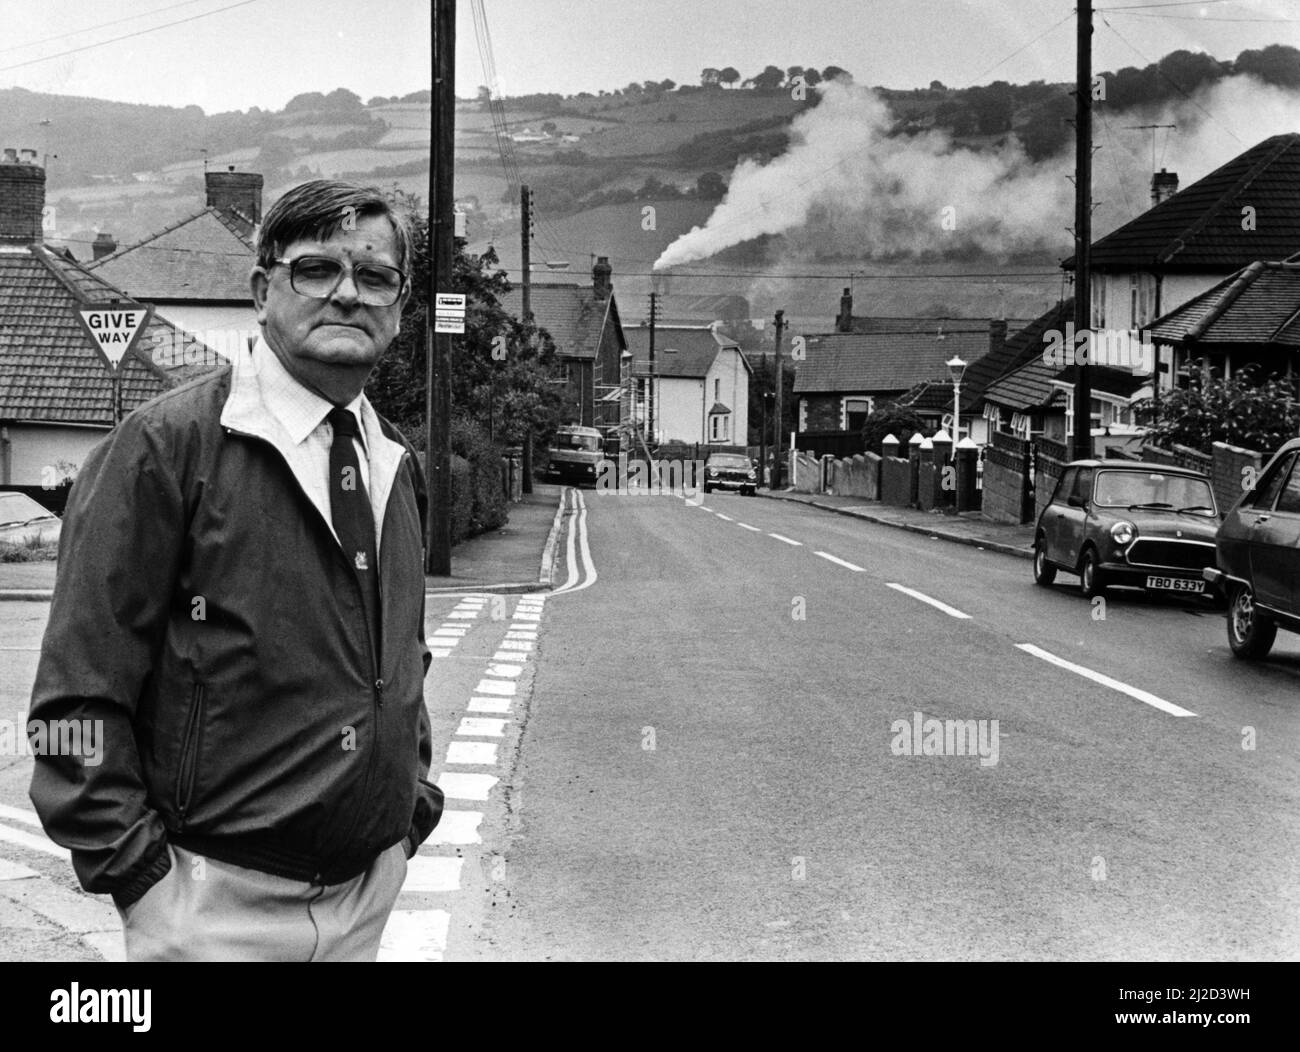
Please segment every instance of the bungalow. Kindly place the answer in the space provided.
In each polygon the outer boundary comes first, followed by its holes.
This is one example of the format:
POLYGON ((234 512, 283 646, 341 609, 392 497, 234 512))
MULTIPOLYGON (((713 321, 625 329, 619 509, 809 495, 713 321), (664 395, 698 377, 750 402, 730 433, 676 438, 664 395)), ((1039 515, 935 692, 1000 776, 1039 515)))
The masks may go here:
MULTIPOLYGON (((70 255, 43 244, 41 221, 45 195, 45 171, 31 154, 20 160, 14 150, 6 150, 0 163, 0 485, 39 492, 72 477, 89 452, 115 424, 114 387, 109 369, 77 317, 77 309, 129 299, 125 292, 76 262, 70 255)), ((221 366, 221 359, 216 353, 155 314, 132 351, 118 365, 120 409, 127 413, 175 384, 221 366)))
MULTIPOLYGON (((600 256, 593 267, 591 288, 575 284, 537 283, 530 284, 530 307, 536 325, 550 335, 555 345, 561 374, 558 381, 565 386, 565 398, 573 423, 607 429, 616 428, 621 421, 622 383, 622 354, 628 347, 611 282, 612 270, 607 257, 600 256)), ((517 284, 501 299, 504 310, 522 319, 523 291, 517 284)))
POLYGON ((203 209, 129 247, 118 249, 102 233, 95 246, 95 260, 86 266, 139 301, 154 304, 159 315, 229 357, 258 332, 248 276, 256 261, 253 236, 262 215, 262 175, 233 171, 233 166, 227 171, 205 173, 206 203, 203 209))
POLYGON ((748 445, 748 418, 749 384, 753 372, 738 343, 720 333, 717 326, 655 326, 655 363, 651 369, 649 325, 644 325, 627 330, 634 389, 630 414, 633 422, 645 428, 648 411, 653 413, 653 444, 672 442, 738 446, 748 445))

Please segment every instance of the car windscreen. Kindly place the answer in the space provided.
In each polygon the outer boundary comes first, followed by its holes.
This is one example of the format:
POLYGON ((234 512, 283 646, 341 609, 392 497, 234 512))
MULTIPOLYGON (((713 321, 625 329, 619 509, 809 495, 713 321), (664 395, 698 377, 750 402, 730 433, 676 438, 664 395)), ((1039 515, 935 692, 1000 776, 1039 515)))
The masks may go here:
POLYGON ((1196 509, 1210 515, 1214 508, 1214 499, 1208 482, 1191 477, 1147 471, 1122 471, 1101 471, 1097 477, 1094 494, 1095 503, 1100 506, 1129 508, 1135 505, 1165 506, 1174 509, 1196 509))
POLYGON ((50 511, 25 494, 14 492, 0 494, 0 526, 22 523, 35 519, 50 518, 54 517, 50 511))
POLYGON ((561 434, 554 436, 552 448, 588 451, 597 451, 600 447, 600 441, 597 437, 572 434, 561 434))
POLYGON ((706 467, 713 468, 743 469, 748 470, 751 466, 749 458, 739 455, 712 455, 707 460, 706 467))

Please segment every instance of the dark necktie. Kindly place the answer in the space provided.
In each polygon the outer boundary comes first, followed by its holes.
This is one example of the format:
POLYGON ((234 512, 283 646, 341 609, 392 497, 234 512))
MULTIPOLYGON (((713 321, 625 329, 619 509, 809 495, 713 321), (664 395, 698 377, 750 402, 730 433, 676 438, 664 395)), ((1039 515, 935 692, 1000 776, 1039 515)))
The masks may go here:
POLYGON ((335 408, 329 412, 327 419, 333 429, 333 438, 330 451, 330 498, 332 522, 343 550, 358 579, 376 656, 379 652, 380 634, 380 608, 375 534, 372 509, 362 477, 354 439, 359 433, 356 418, 347 409, 335 408))

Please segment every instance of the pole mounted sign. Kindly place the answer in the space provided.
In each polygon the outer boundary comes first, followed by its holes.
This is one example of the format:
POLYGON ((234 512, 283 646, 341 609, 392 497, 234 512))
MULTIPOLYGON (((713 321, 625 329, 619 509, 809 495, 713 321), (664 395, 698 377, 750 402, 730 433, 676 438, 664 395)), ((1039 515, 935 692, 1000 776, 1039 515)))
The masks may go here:
POLYGON ((135 345, 147 327, 152 311, 151 306, 130 302, 109 303, 75 307, 75 315, 112 375, 117 375, 124 357, 135 345))
POLYGON ((435 332, 461 334, 465 331, 466 296, 462 294, 440 293, 435 293, 435 332))

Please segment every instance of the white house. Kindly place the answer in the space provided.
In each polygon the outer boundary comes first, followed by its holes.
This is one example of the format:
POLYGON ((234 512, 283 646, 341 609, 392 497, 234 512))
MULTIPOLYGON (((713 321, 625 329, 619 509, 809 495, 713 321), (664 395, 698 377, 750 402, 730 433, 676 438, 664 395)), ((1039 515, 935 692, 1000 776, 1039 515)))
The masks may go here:
POLYGON ((633 419, 650 434, 646 413, 653 413, 653 441, 745 446, 748 442, 748 396, 752 371, 737 342, 719 334, 712 326, 656 326, 653 369, 650 358, 650 328, 646 325, 625 329, 632 360, 632 381, 634 388, 633 419))

